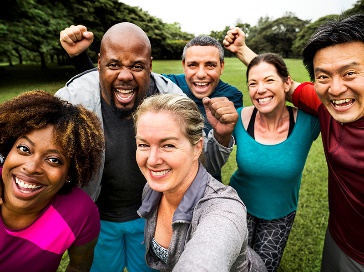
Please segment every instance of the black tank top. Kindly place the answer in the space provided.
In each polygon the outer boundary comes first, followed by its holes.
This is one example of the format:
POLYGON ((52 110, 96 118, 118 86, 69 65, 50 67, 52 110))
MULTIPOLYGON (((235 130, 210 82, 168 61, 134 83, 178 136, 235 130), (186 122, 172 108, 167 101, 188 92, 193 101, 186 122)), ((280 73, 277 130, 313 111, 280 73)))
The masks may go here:
MULTIPOLYGON (((257 111, 258 110, 254 107, 248 126, 247 131, 250 136, 254 139, 255 139, 254 131, 254 127, 257 111)), ((292 132, 295 124, 294 118, 293 111, 292 107, 288 106, 287 107, 287 108, 289 112, 289 129, 287 139, 292 132)))

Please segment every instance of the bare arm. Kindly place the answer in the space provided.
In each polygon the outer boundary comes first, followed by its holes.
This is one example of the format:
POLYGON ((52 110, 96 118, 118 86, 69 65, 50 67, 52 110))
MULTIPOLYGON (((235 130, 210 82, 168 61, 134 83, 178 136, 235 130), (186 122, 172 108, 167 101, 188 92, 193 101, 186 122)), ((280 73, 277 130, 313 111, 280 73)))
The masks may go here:
MULTIPOLYGON (((258 55, 248 47, 245 42, 245 33, 241 29, 237 27, 232 27, 227 33, 224 39, 223 43, 226 49, 234 53, 237 57, 243 64, 247 66, 253 58, 258 55)), ((292 84, 290 90, 286 94, 286 100, 292 103, 292 95, 294 91, 301 83, 292 80, 292 84)))
POLYGON ((68 250, 69 257, 70 261, 67 267, 66 272, 77 272, 90 271, 91 266, 93 261, 94 253, 94 249, 98 239, 98 237, 97 237, 90 242, 84 245, 71 247, 68 250))

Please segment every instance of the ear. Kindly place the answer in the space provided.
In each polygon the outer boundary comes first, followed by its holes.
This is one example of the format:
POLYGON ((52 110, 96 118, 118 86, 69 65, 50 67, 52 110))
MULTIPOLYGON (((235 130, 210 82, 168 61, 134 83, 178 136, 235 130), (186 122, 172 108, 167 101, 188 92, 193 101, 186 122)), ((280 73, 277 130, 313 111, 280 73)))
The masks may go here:
POLYGON ((221 63, 221 70, 220 75, 222 75, 224 70, 224 66, 225 62, 223 60, 221 63))
POLYGON ((203 137, 201 137, 198 142, 194 145, 194 160, 198 160, 203 150, 203 137))
POLYGON ((100 53, 98 53, 98 71, 100 71, 100 53))
POLYGON ((289 75, 286 82, 284 82, 284 92, 287 93, 290 89, 293 83, 292 79, 289 75))

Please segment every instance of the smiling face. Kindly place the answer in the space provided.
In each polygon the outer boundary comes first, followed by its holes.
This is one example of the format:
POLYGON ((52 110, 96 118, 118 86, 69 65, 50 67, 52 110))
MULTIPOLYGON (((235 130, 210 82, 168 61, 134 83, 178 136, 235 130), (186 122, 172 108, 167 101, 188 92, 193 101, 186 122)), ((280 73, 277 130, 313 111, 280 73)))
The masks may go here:
POLYGON ((188 188, 197 174, 198 168, 198 158, 202 151, 202 138, 197 144, 192 145, 180 128, 184 126, 178 121, 174 115, 167 111, 153 112, 149 111, 140 116, 136 128, 136 141, 137 145, 136 158, 140 169, 146 178, 149 185, 152 189, 166 194, 179 192, 183 194, 188 188))
POLYGON ((256 65, 251 67, 248 76, 248 82, 249 94, 253 105, 257 108, 259 112, 265 113, 269 113, 275 110, 285 106, 285 94, 289 89, 290 85, 290 81, 284 82, 277 72, 275 66, 266 62, 261 62, 256 65))
POLYGON ((71 160, 63 155, 61 150, 58 146, 54 144, 54 135, 52 126, 48 126, 44 128, 35 130, 23 136, 18 138, 6 158, 3 168, 2 176, 4 185, 4 203, 2 207, 3 214, 5 209, 16 214, 29 213, 39 214, 45 208, 67 180, 71 160))
POLYGON ((98 63, 98 67, 100 74, 100 83, 102 96, 110 106, 114 107, 122 116, 129 116, 136 108, 144 98, 149 87, 152 62, 149 42, 146 36, 131 31, 136 27, 132 26, 128 31, 123 30, 123 34, 120 34, 118 31, 112 30, 105 35, 102 42, 98 63))
POLYGON ((185 58, 182 62, 184 68, 184 72, 187 84, 194 96, 200 99, 207 97, 214 91, 219 82, 221 74, 223 73, 224 66, 224 62, 221 63, 220 58, 219 50, 214 46, 190 46, 186 51, 185 58))
POLYGON ((327 47, 319 50, 316 54, 313 61, 315 81, 315 89, 317 94, 322 102, 326 107, 335 120, 342 123, 346 123, 355 121, 364 116, 364 43, 360 42, 351 42, 327 47))

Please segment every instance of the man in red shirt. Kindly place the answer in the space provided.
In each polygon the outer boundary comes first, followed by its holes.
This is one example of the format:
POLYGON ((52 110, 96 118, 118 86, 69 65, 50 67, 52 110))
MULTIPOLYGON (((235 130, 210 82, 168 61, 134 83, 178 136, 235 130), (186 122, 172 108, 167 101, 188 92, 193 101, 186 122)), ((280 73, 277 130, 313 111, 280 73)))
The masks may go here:
POLYGON ((303 52, 303 61, 314 84, 304 83, 298 86, 292 94, 292 102, 300 108, 318 116, 320 120, 322 138, 328 169, 329 222, 323 251, 321 271, 364 271, 364 14, 352 16, 342 20, 328 23, 320 27, 310 40, 303 52))

